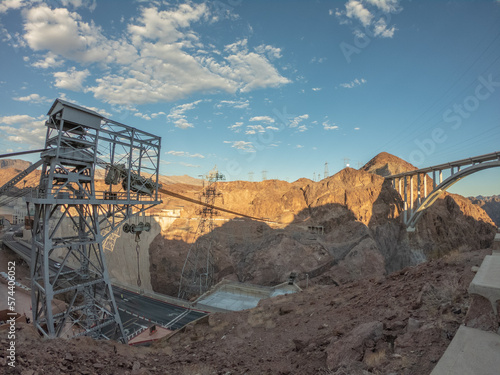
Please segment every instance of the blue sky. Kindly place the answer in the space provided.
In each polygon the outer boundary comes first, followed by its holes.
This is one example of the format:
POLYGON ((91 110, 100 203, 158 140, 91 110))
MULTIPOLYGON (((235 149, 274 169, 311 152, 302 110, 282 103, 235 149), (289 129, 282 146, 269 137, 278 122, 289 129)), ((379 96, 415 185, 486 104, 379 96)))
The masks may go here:
MULTIPOLYGON (((161 174, 198 176, 207 173, 215 164, 228 180, 261 180, 263 175, 290 181, 323 176, 326 161, 331 175, 344 167, 346 157, 355 169, 383 150, 422 167, 500 150, 500 1, 414 1, 390 0, 294 1, 225 0, 200 2, 152 1, 58 0, 38 1, 4 0, 0 2, 1 71, 0 76, 0 147, 5 153, 43 147, 45 114, 57 96, 94 109, 110 118, 163 137, 161 174)), ((500 171, 495 169, 469 177, 454 186, 453 191, 466 195, 500 194, 500 171)), ((35 161, 37 154, 25 158, 35 161)))

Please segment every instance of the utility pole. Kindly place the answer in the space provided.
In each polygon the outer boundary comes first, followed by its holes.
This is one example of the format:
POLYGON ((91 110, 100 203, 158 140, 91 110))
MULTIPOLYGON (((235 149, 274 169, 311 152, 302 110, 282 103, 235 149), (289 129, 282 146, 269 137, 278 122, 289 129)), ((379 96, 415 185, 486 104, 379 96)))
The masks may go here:
POLYGON ((178 297, 189 300, 193 297, 198 296, 204 293, 213 286, 215 282, 214 275, 214 267, 213 246, 214 244, 213 231, 215 227, 214 219, 218 214, 214 207, 216 199, 222 198, 222 193, 217 191, 217 182, 225 179, 224 175, 220 174, 215 166, 213 170, 206 176, 208 184, 203 191, 200 198, 207 206, 203 207, 199 212, 200 216, 200 220, 197 231, 199 235, 196 241, 189 250, 182 270, 179 288, 178 297))
POLYGON ((267 180, 267 175, 268 171, 267 170, 263 170, 262 173, 262 181, 267 180))

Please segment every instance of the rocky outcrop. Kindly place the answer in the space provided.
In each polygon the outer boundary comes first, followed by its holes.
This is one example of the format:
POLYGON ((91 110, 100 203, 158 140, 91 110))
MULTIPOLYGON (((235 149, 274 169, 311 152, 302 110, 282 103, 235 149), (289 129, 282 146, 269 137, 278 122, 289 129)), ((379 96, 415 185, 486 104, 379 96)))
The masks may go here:
MULTIPOLYGON (((314 283, 339 284, 366 277, 377 277, 446 253, 456 249, 489 247, 494 235, 494 225, 484 212, 462 197, 448 194, 436 202, 421 219, 416 233, 409 236, 401 220, 402 204, 399 195, 382 176, 362 170, 346 168, 336 174, 318 182, 302 179, 292 183, 276 180, 269 180, 257 183, 241 181, 218 183, 218 191, 222 193, 223 200, 216 203, 234 211, 257 217, 267 218, 270 222, 260 222, 220 213, 215 230, 211 233, 216 263, 216 277, 267 285, 272 285, 285 281, 291 272, 299 273, 299 279, 309 278, 314 283)), ((159 258, 152 254, 151 262, 153 288, 157 291, 167 293, 177 289, 184 260, 190 246, 201 237, 196 231, 198 223, 196 206, 184 203, 184 217, 177 220, 169 230, 162 233, 153 243, 150 251, 161 254, 159 258)), ((390 173, 412 169, 407 163, 397 169, 398 158, 382 155, 372 160, 369 170, 384 162, 390 173)))
POLYGON ((402 173, 418 169, 416 167, 402 159, 386 152, 381 152, 373 158, 366 164, 361 168, 361 170, 376 174, 381 176, 385 176, 402 173))
POLYGON ((469 197, 469 200, 474 204, 482 208, 499 228, 500 226, 500 195, 492 195, 494 196, 486 197, 481 196, 475 197, 469 197))
POLYGON ((13 168, 21 171, 24 170, 29 167, 32 163, 30 162, 18 159, 0 159, 0 169, 9 168, 13 168))

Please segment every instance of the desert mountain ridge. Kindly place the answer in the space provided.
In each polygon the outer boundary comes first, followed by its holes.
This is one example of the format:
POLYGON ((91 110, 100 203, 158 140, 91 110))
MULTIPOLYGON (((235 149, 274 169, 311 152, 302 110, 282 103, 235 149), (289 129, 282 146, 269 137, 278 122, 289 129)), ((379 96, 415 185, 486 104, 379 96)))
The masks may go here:
MULTIPOLYGON (((263 285, 275 285, 288 279, 291 272, 296 273, 303 292, 261 301, 256 308, 240 312, 213 314, 149 348, 135 348, 112 342, 96 342, 89 338, 44 340, 38 337, 31 326, 20 324, 17 331, 18 349, 16 354, 23 362, 23 369, 30 372, 69 373, 77 367, 81 373, 133 373, 226 374, 235 373, 310 374, 429 373, 446 348, 458 327, 465 322, 469 305, 467 287, 474 276, 471 268, 479 265, 496 233, 496 227, 484 210, 460 195, 445 193, 425 212, 414 233, 408 233, 401 219, 403 208, 400 196, 380 174, 398 173, 414 166, 383 152, 358 171, 348 167, 318 182, 303 178, 291 183, 279 180, 219 182, 216 186, 222 197, 215 203, 231 210, 267 219, 263 221, 244 219, 223 212, 216 218, 214 230, 208 234, 196 232, 201 212, 195 204, 164 196, 163 208, 182 206, 181 216, 163 228, 146 250, 149 254, 151 283, 155 291, 176 296, 181 270, 190 247, 211 237, 216 280, 226 279, 263 285)), ((202 187, 184 184, 172 184, 169 189, 190 197, 199 197, 202 187)), ((8 374, 18 372, 7 368, 8 374)))

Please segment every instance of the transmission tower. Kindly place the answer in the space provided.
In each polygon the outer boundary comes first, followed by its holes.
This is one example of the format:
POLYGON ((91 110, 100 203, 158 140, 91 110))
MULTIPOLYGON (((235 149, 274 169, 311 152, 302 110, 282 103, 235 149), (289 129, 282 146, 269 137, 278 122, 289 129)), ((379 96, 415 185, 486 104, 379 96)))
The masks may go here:
POLYGON ((324 173, 324 178, 327 178, 329 176, 328 163, 329 162, 325 162, 324 173))
POLYGON ((31 272, 33 324, 47 338, 66 336, 74 337, 85 335, 98 338, 126 339, 109 278, 103 247, 103 243, 121 223, 132 215, 160 203, 158 196, 158 172, 161 138, 107 119, 91 110, 57 99, 52 106, 48 114, 45 150, 41 154, 42 169, 39 186, 26 199, 28 206, 33 203, 35 210, 32 233, 31 272), (95 190, 95 167, 107 168, 106 180, 109 190, 99 192, 95 190), (67 302, 61 311, 53 311, 52 300, 57 297, 67 302), (62 259, 61 264, 55 267, 51 258, 62 259), (106 160, 98 159, 98 154, 105 155, 106 160))
POLYGON ((343 158, 344 166, 344 167, 348 167, 350 166, 349 161, 350 163, 350 158, 347 157, 343 158))
POLYGON ((200 200, 206 204, 199 212, 200 216, 200 220, 197 231, 198 237, 189 250, 182 270, 178 295, 179 298, 188 299, 201 295, 214 285, 214 261, 213 252, 214 240, 213 236, 214 224, 214 219, 218 214, 214 207, 216 199, 222 198, 222 194, 217 191, 217 182, 225 179, 224 175, 220 174, 216 167, 206 176, 207 183, 201 195, 200 200))
POLYGON ((267 175, 268 171, 266 170, 264 170, 260 173, 262 173, 262 181, 267 180, 267 175))
POLYGON ((313 172, 313 179, 311 180, 316 181, 316 172, 313 172))
POLYGON ((254 174, 254 172, 249 172, 248 175, 249 181, 252 182, 253 182, 254 174))

